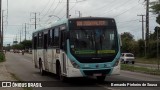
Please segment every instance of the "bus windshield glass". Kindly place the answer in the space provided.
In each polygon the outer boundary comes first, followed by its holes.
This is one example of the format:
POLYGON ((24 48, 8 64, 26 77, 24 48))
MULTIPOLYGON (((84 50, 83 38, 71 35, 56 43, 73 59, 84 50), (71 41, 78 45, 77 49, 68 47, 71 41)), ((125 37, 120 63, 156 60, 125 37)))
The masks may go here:
POLYGON ((82 28, 75 30, 70 30, 70 47, 72 54, 76 55, 77 56, 88 56, 86 57, 90 56, 93 57, 98 56, 98 57, 111 55, 115 55, 117 53, 118 47, 117 42, 116 29, 114 28, 108 28, 108 29, 105 27, 89 28, 82 27, 82 28))

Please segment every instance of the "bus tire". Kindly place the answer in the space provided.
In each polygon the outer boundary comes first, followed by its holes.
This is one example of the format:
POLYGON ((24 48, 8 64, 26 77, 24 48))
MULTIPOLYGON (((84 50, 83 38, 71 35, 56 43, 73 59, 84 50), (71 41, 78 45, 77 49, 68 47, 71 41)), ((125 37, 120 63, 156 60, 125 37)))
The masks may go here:
POLYGON ((44 71, 42 66, 42 62, 43 61, 39 60, 39 67, 40 73, 43 77, 45 75, 45 71, 44 71))
POLYGON ((57 62, 56 65, 56 73, 59 80, 65 82, 67 81, 67 77, 63 76, 61 71, 61 67, 59 62, 57 62))
POLYGON ((99 82, 104 82, 105 81, 105 77, 107 76, 97 76, 98 83, 99 82))
POLYGON ((136 63, 134 62, 136 61, 132 61, 132 64, 136 63))

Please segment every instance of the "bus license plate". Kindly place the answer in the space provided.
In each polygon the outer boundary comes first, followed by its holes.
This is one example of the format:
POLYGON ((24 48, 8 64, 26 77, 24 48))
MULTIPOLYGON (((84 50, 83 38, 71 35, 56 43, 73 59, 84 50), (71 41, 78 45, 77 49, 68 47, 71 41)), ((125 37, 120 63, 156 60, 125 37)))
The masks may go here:
POLYGON ((102 74, 93 74, 93 76, 102 76, 102 74))

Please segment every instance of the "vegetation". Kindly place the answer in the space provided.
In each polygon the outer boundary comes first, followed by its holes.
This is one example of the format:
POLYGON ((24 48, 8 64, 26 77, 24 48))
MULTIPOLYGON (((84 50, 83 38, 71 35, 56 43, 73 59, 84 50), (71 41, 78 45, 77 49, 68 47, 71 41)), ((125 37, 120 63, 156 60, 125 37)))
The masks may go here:
POLYGON ((157 58, 148 58, 150 59, 143 57, 139 57, 135 59, 135 62, 138 63, 151 64, 157 64, 158 60, 157 62, 157 58))
POLYGON ((5 61, 5 57, 4 53, 0 52, 0 62, 4 62, 5 61))
POLYGON ((122 70, 126 70, 134 72, 139 72, 149 74, 156 75, 160 75, 160 70, 147 68, 145 67, 133 66, 125 64, 121 64, 121 68, 122 70))
MULTIPOLYGON (((154 33, 150 34, 149 37, 151 38, 149 38, 148 53, 147 51, 145 56, 145 42, 145 41, 140 39, 140 40, 135 41, 134 38, 134 36, 128 32, 123 32, 125 33, 121 34, 122 44, 122 49, 121 47, 122 52, 131 52, 131 53, 135 54, 136 57, 139 57, 144 60, 140 60, 143 61, 147 61, 148 63, 148 60, 146 58, 155 58, 157 57, 157 41, 159 44, 159 53, 160 51, 160 40, 157 40, 157 32, 159 32, 158 35, 158 39, 160 39, 160 27, 158 26, 156 26, 154 30, 154 33), (143 58, 145 57, 145 59, 143 58)), ((156 21, 160 26, 160 4, 158 0, 150 3, 151 5, 152 12, 155 14, 158 14, 156 20, 156 21)), ((158 56, 160 56, 160 52, 159 54, 158 56)), ((156 61, 155 59, 154 61, 156 61)))
POLYGON ((10 46, 4 47, 6 50, 14 49, 15 50, 27 50, 31 48, 32 48, 32 41, 30 40, 25 40, 21 42, 21 43, 10 46))

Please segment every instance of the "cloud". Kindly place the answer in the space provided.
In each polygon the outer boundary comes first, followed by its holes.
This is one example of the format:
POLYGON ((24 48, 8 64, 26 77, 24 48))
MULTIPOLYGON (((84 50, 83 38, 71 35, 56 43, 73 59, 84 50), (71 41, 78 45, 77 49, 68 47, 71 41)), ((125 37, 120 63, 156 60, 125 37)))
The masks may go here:
MULTIPOLYGON (((138 39, 141 38, 141 23, 138 21, 142 19, 136 15, 141 14, 145 14, 145 5, 144 0, 77 0, 83 2, 79 2, 75 3, 76 0, 70 0, 70 13, 71 17, 78 17, 78 13, 76 13, 76 11, 80 11, 81 12, 83 17, 89 16, 102 17, 114 17, 117 23, 117 26, 119 33, 127 32, 131 32, 134 36, 134 37, 138 39)), ((54 22, 58 19, 55 17, 49 17, 49 15, 55 15, 61 18, 65 18, 66 16, 66 0, 9 0, 9 9, 8 7, 9 17, 8 19, 10 27, 9 25, 6 31, 5 29, 6 36, 11 36, 11 38, 9 39, 5 39, 5 42, 12 42, 12 41, 16 34, 19 35, 19 30, 23 31, 24 34, 24 24, 24 23, 28 23, 33 24, 34 22, 32 18, 34 18, 32 12, 36 12, 41 14, 39 15, 38 13, 37 18, 37 22, 39 25, 40 21, 42 25, 46 24, 50 22, 54 22), (19 26, 19 25, 23 25, 23 26, 19 26)), ((157 25, 155 21, 156 16, 152 16, 150 22, 150 30, 153 31, 155 26, 157 25)), ((27 30, 30 34, 27 34, 28 39, 30 37, 31 39, 31 35, 30 35, 34 30, 34 26, 32 25, 33 26, 28 26, 27 30)), ((8 0, 3 0, 3 9, 6 10, 6 1, 8 0)), ((153 1, 155 0, 151 0, 149 1, 153 1)))

